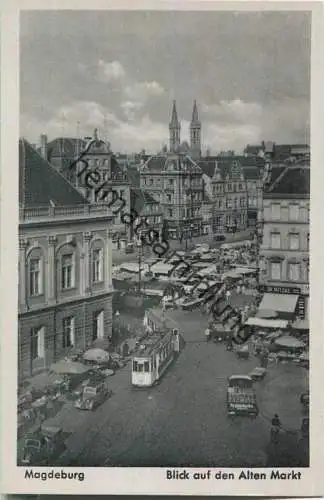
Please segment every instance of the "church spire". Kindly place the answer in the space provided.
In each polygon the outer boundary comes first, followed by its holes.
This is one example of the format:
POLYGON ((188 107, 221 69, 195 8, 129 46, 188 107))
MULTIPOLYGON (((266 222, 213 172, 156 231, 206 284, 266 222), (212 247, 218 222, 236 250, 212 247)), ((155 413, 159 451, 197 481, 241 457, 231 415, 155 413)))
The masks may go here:
POLYGON ((201 155, 201 123, 199 120, 198 110, 196 100, 194 100, 193 107, 192 115, 192 119, 190 125, 190 143, 191 155, 195 160, 200 159, 201 155))
POLYGON ((191 123, 199 123, 199 118, 197 106, 196 100, 194 100, 193 107, 192 118, 191 123))
POLYGON ((173 126, 179 125, 178 114, 177 116, 176 102, 174 99, 173 102, 172 112, 170 126, 172 125, 173 126))
POLYGON ((181 127, 178 118, 176 106, 176 102, 174 99, 172 109, 171 120, 169 125, 170 139, 170 150, 171 152, 175 152, 179 150, 180 144, 180 131, 181 127))

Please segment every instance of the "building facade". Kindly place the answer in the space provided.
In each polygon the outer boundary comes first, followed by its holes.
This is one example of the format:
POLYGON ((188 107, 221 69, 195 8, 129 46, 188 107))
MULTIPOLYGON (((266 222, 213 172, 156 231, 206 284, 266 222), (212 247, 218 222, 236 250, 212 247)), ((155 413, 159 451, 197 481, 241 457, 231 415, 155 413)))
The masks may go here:
POLYGON ((260 278, 261 292, 280 296, 276 299, 283 306, 286 300, 294 315, 301 320, 309 319, 309 220, 310 198, 310 170, 309 165, 299 165, 273 168, 270 181, 264 192, 263 231, 263 239, 260 251, 260 278))
POLYGON ((20 166, 19 167, 20 181, 19 195, 20 201, 19 238, 19 302, 18 306, 19 366, 19 374, 21 379, 29 377, 41 370, 49 368, 51 364, 75 349, 91 346, 98 339, 106 342, 112 337, 112 276, 111 229, 113 225, 113 216, 106 206, 92 205, 24 140, 20 140, 20 166))
MULTIPOLYGON (((97 129, 96 128, 92 137, 88 137, 84 139, 66 138, 58 138, 48 143, 45 135, 41 135, 41 143, 40 152, 43 158, 50 162, 91 204, 104 204, 107 200, 111 200, 111 195, 107 194, 108 190, 114 190, 120 198, 124 200, 124 206, 123 211, 129 213, 130 209, 131 197, 130 193, 131 185, 127 175, 127 170, 124 166, 119 164, 111 149, 109 142, 99 138, 97 129), (82 152, 82 160, 76 163, 75 160, 80 157, 82 152), (88 175, 92 172, 91 177, 88 175)), ((121 222, 121 212, 114 218, 113 237, 113 241, 116 248, 120 247, 120 242, 130 239, 130 228, 121 222)))

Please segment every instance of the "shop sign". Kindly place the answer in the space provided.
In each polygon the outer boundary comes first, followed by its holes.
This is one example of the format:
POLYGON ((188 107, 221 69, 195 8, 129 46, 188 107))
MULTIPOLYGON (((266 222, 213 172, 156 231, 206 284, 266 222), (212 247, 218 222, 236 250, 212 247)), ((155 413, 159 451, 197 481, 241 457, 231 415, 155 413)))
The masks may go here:
POLYGON ((299 295, 301 292, 300 288, 295 288, 276 286, 261 286, 260 288, 260 292, 263 293, 281 294, 285 294, 289 295, 290 294, 295 295, 299 295))

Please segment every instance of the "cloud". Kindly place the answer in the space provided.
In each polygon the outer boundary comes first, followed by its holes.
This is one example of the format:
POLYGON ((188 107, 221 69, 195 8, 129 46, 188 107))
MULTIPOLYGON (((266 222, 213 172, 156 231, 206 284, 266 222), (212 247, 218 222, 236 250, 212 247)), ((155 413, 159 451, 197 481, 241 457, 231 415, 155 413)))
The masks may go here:
POLYGON ((136 101, 144 103, 152 96, 159 96, 163 95, 165 91, 163 87, 159 83, 155 81, 144 82, 134 83, 127 86, 124 91, 126 96, 131 99, 136 101))
POLYGON ((125 77, 126 73, 125 69, 120 62, 116 61, 110 62, 106 62, 101 58, 98 63, 98 77, 101 82, 107 82, 119 80, 125 77))

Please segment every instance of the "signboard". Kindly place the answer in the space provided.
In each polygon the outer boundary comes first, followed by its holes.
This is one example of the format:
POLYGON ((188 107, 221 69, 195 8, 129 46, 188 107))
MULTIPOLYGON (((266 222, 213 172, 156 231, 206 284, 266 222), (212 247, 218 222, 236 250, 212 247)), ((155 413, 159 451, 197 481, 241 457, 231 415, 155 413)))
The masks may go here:
POLYGON ((309 284, 304 284, 306 285, 301 285, 300 289, 302 294, 307 295, 309 295, 309 284))
POLYGON ((301 292, 300 288, 295 288, 276 286, 271 286, 265 285, 267 286, 260 286, 259 292, 263 293, 282 294, 286 294, 299 295, 301 292))

